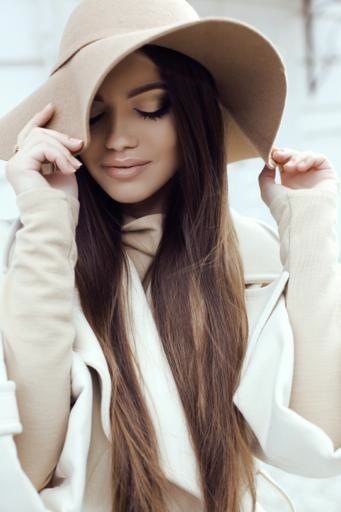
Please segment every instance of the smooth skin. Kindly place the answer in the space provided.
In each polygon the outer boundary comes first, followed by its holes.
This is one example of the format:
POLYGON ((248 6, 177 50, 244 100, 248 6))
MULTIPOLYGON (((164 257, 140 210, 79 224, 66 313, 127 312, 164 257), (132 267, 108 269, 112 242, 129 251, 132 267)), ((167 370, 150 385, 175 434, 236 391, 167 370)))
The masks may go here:
POLYGON ((145 55, 137 51, 130 54, 107 75, 97 92, 98 98, 93 101, 90 112, 90 143, 80 156, 92 176, 108 195, 121 204, 125 212, 137 217, 148 213, 157 212, 160 204, 167 196, 169 181, 176 172, 178 167, 177 133, 172 108, 163 108, 167 98, 167 91, 161 88, 157 88, 129 97, 129 92, 140 86, 153 83, 162 82, 157 66, 145 55), (123 158, 131 158, 150 162, 139 176, 123 180, 107 175, 101 163, 123 158))

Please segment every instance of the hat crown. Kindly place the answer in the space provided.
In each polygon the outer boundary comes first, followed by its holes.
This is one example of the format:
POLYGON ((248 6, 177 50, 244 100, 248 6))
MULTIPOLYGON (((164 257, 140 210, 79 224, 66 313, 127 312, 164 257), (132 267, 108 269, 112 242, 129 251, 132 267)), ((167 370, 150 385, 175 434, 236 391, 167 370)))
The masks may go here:
POLYGON ((195 21, 200 19, 198 14, 190 4, 185 0, 83 0, 72 12, 63 31, 58 53, 57 62, 50 72, 50 76, 81 48, 97 40, 115 35, 119 36, 132 32, 151 29, 174 24, 195 21))

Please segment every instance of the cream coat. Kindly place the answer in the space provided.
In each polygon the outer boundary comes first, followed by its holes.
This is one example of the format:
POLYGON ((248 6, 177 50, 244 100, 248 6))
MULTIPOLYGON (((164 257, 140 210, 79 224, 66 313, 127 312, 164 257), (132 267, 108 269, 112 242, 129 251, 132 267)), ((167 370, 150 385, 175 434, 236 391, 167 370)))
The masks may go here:
MULTIPOLYGON (((289 246, 285 226, 290 225, 296 215, 289 215, 285 203, 273 204, 273 213, 277 214, 282 240, 281 246, 282 268, 276 234, 264 224, 241 216, 234 212, 233 217, 240 242, 245 269, 246 295, 250 332, 248 348, 243 367, 241 383, 233 399, 255 433, 258 443, 254 448, 255 462, 259 458, 285 470, 306 476, 325 477, 341 474, 341 449, 335 449, 331 437, 317 425, 308 420, 289 407, 293 382, 294 360, 294 336, 286 305, 287 289, 291 279, 290 266, 286 265, 289 246)), ((22 432, 20 403, 16 408, 14 383, 10 381, 2 383, 1 411, 6 411, 0 419, 0 440, 3 446, 2 452, 12 458, 13 464, 0 467, 0 482, 4 482, 4 490, 14 481, 18 490, 1 503, 1 512, 20 510, 27 512, 110 512, 110 424, 109 420, 110 378, 107 365, 99 344, 82 311, 76 287, 74 288, 71 316, 75 334, 71 352, 73 405, 69 416, 68 427, 60 456, 50 487, 46 487, 38 494, 31 482, 20 469, 20 464, 11 435, 22 432)), ((131 294, 132 344, 143 379, 143 390, 159 443, 162 467, 169 481, 168 511, 202 511, 201 494, 196 471, 196 461, 190 442, 184 414, 170 369, 161 349, 161 345, 148 301, 133 261, 129 258, 132 283, 131 294)), ((22 220, 27 232, 34 233, 34 222, 46 215, 51 227, 56 217, 48 214, 48 204, 54 204, 61 220, 63 208, 68 201, 75 227, 78 213, 77 202, 65 197, 64 192, 52 190, 27 192, 17 197, 22 220)), ((2 290, 6 290, 6 280, 11 268, 11 254, 19 270, 20 252, 14 250, 14 242, 22 227, 20 219, 16 219, 13 223, 2 221, 1 251, 3 264, 3 283, 2 290)), ((69 235, 62 237, 55 229, 55 250, 63 250, 74 266, 78 252, 69 235)), ((294 510, 293 503, 259 466, 256 476, 277 490, 288 510, 294 510)), ((6 296, 2 296, 1 321, 4 345, 11 335, 8 317, 9 305, 5 302, 6 296)), ((333 263, 331 271, 338 273, 335 257, 335 239, 330 239, 329 234, 324 247, 328 250, 324 260, 326 265, 333 263)), ((327 197, 302 194, 292 197, 288 202, 292 207, 299 198, 298 210, 306 203, 308 209, 312 196, 324 205, 327 197)), ((324 223, 334 222, 333 212, 326 208, 324 223)), ((250 512, 249 494, 244 495, 243 512, 250 512)), ((328 295, 325 299, 335 302, 336 295, 332 287, 327 287, 328 295)), ((257 512, 265 510, 259 501, 257 512)))

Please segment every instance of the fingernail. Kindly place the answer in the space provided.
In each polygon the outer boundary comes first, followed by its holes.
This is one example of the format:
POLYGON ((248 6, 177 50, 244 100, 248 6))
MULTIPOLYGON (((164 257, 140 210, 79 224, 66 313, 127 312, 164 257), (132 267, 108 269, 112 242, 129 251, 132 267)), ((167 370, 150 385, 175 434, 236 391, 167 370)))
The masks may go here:
POLYGON ((80 139, 69 137, 69 140, 76 143, 79 143, 84 142, 80 139))

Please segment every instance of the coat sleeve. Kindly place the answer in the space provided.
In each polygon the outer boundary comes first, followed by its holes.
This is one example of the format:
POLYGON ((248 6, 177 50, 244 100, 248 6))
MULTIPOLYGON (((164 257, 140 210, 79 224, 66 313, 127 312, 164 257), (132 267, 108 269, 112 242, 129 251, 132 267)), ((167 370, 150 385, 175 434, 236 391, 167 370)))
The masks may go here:
POLYGON ((282 264, 289 273, 289 278, 285 296, 287 309, 294 338, 294 358, 293 381, 290 400, 290 408, 319 427, 331 438, 335 449, 341 448, 341 266, 339 262, 339 247, 336 228, 337 222, 337 191, 316 189, 289 190, 285 200, 277 199, 270 205, 270 210, 278 225, 280 240, 280 247, 282 264))
POLYGON ((45 188, 26 191, 16 197, 20 215, 21 226, 16 233, 15 242, 12 246, 7 271, 3 277, 0 301, 0 319, 4 342, 5 358, 8 378, 16 383, 16 395, 23 432, 15 436, 18 456, 24 470, 37 490, 42 489, 50 479, 59 457, 64 442, 70 410, 72 349, 75 332, 71 319, 74 288, 74 269, 77 257, 75 234, 79 211, 78 199, 67 196, 63 190, 45 188))
MULTIPOLYGON (((254 455, 264 461, 289 472, 312 478, 327 478, 341 474, 340 428, 341 422, 340 392, 341 368, 341 326, 339 245, 336 231, 337 195, 336 190, 307 189, 303 190, 289 190, 285 196, 276 199, 269 207, 278 225, 280 256, 283 266, 281 273, 271 283, 246 290, 246 300, 250 322, 250 334, 247 352, 243 362, 242 379, 233 399, 254 433, 254 455)), ((262 246, 252 252, 262 254, 262 246)))

